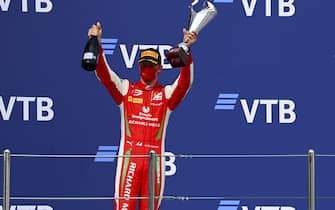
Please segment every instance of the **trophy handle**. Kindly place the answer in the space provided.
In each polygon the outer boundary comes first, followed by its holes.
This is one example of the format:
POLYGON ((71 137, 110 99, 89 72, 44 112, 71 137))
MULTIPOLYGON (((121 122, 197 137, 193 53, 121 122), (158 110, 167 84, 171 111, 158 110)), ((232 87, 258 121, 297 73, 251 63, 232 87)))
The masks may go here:
POLYGON ((194 31, 198 33, 199 33, 200 30, 212 20, 217 13, 217 11, 214 5, 208 1, 205 1, 204 3, 204 7, 201 11, 197 12, 195 16, 193 18, 191 26, 190 25, 189 31, 194 31))
MULTIPOLYGON (((189 6, 190 13, 189 14, 188 30, 190 29, 191 25, 191 24, 193 21, 193 20, 197 13, 194 9, 194 6, 199 3, 199 0, 194 0, 189 6)), ((205 1, 204 4, 205 5, 207 1, 205 1)))
POLYGON ((196 16, 197 13, 194 9, 192 3, 190 6, 189 4, 189 8, 190 12, 189 15, 188 28, 187 29, 189 30, 193 21, 195 16, 196 16))
POLYGON ((195 6, 194 5, 198 4, 199 0, 194 0, 191 4, 191 6, 195 6))

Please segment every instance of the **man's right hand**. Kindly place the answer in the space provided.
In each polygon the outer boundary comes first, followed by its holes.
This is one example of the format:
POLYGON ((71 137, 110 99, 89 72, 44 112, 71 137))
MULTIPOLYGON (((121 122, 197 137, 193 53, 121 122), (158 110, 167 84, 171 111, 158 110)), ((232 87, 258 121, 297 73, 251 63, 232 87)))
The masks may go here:
POLYGON ((101 22, 97 22, 97 23, 92 25, 89 29, 88 31, 88 35, 89 37, 96 36, 97 36, 97 37, 99 41, 100 42, 101 42, 102 32, 102 27, 100 23, 101 22))

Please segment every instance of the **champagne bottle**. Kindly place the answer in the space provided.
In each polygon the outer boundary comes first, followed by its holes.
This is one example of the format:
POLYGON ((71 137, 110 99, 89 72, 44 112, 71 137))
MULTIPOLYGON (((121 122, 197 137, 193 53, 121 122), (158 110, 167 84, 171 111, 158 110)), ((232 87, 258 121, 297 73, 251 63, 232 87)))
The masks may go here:
POLYGON ((96 67, 98 61, 99 49, 99 44, 97 36, 92 36, 88 41, 84 49, 82 60, 82 65, 81 63, 82 68, 88 71, 93 71, 97 68, 96 67))

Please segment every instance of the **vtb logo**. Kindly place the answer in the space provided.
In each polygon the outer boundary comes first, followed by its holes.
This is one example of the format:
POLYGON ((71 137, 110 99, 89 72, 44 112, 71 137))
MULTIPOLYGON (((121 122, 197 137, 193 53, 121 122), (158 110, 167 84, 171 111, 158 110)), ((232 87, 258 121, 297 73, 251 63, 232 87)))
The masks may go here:
MULTIPOLYGON (((284 124, 290 124, 296 122, 295 103, 292 99, 254 99, 248 102, 248 99, 240 99, 239 101, 241 105, 246 121, 250 124, 254 122, 257 111, 261 105, 265 110, 265 115, 266 123, 270 124, 273 123, 273 113, 274 108, 278 108, 278 119, 279 123, 284 124)), ((217 99, 214 109, 217 110, 234 110, 238 102, 239 93, 220 93, 217 99)))
MULTIPOLYGON (((33 10, 34 11, 37 13, 49 13, 52 11, 53 7, 53 2, 50 0, 35 0, 35 6, 33 10)), ((28 5, 28 0, 21 0, 21 11, 25 13, 29 12, 30 11, 33 3, 30 0, 28 5)), ((8 12, 9 8, 11 4, 11 0, 0 0, 0 11, 4 12, 8 12)), ((15 3, 16 5, 18 1, 15 1, 15 3)))
POLYGON ((15 107, 16 107, 15 111, 14 112, 18 113, 22 112, 22 117, 23 121, 31 121, 30 113, 32 109, 36 110, 36 118, 32 120, 43 121, 50 121, 54 119, 55 113, 53 106, 54 104, 53 99, 49 97, 38 97, 16 96, 10 96, 8 100, 4 97, 0 95, 0 120, 8 121, 11 120, 12 114, 15 107), (32 108, 31 104, 32 105, 37 108, 36 109, 32 108))
POLYGON ((133 46, 127 48, 126 44, 120 44, 118 45, 119 40, 115 38, 104 38, 101 40, 102 44, 102 48, 103 48, 106 55, 112 55, 114 54, 116 49, 119 47, 121 52, 122 58, 125 64, 126 68, 130 69, 134 67, 136 56, 138 56, 140 51, 145 49, 152 48, 157 49, 160 53, 162 59, 162 63, 163 69, 171 69, 172 67, 167 61, 164 53, 173 47, 169 45, 147 44, 139 44, 131 45, 133 46))
POLYGON ((289 206, 258 206, 258 205, 253 208, 251 208, 247 206, 240 205, 240 200, 221 200, 219 206, 217 210, 297 210, 293 207, 289 206))
MULTIPOLYGON (((244 10, 246 16, 254 16, 255 8, 256 10, 256 4, 259 8, 260 6, 258 5, 264 2, 265 6, 265 16, 273 16, 273 6, 274 2, 279 2, 277 3, 278 7, 278 11, 277 13, 279 17, 290 17, 294 15, 296 10, 296 8, 294 4, 294 0, 245 0, 241 0, 242 2, 242 6, 244 10)), ((214 0, 214 3, 234 3, 234 0, 214 0)), ((236 3, 237 0, 235 0, 236 3)))

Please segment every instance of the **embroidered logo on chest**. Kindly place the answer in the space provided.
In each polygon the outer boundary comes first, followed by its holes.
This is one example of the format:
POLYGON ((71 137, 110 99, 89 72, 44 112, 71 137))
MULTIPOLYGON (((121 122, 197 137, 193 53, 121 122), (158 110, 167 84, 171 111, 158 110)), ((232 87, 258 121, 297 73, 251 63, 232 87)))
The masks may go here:
POLYGON ((130 96, 128 96, 128 102, 129 102, 137 104, 143 104, 143 98, 137 98, 130 96))
POLYGON ((150 111, 150 107, 144 106, 142 108, 143 113, 149 113, 150 111))
POLYGON ((153 95, 152 100, 155 101, 161 101, 162 99, 162 94, 163 96, 162 92, 157 92, 159 93, 153 93, 153 95))
POLYGON ((132 92, 132 95, 135 96, 141 96, 143 93, 143 91, 138 89, 134 89, 132 92))

